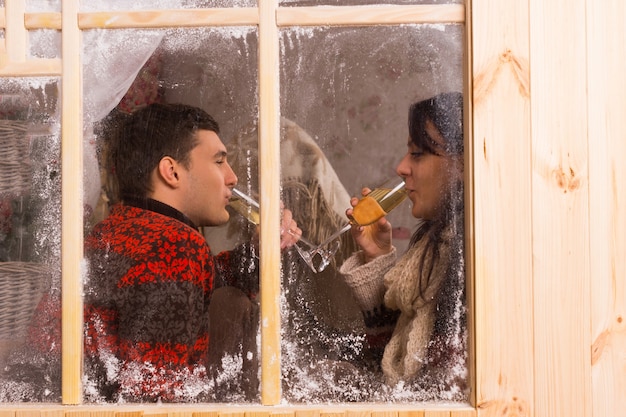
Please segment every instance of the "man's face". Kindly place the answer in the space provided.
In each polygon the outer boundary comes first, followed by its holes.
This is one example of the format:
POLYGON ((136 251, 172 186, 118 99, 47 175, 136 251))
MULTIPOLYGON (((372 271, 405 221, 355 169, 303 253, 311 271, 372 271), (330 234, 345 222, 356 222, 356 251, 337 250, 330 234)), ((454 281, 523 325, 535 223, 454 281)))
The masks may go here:
POLYGON ((208 130, 200 130, 196 133, 199 144, 190 152, 190 163, 188 169, 182 170, 186 180, 182 188, 184 193, 181 211, 186 215, 198 226, 215 226, 225 224, 229 219, 229 214, 226 207, 232 194, 231 190, 237 183, 237 177, 228 163, 226 148, 216 133, 208 130))

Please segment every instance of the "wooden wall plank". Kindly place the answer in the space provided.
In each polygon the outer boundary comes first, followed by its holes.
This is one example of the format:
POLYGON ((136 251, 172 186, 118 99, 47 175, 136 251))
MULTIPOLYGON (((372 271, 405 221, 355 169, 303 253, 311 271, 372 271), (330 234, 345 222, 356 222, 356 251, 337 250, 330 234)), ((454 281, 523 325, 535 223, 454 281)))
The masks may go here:
POLYGON ((590 311, 589 226, 587 93, 585 0, 530 0, 530 9, 532 104, 531 108, 533 148, 533 194, 534 320, 535 416, 564 416, 573 417, 590 415, 590 311))
POLYGON ((626 28, 626 3, 620 0, 608 0, 603 2, 587 1, 587 49, 589 133, 589 180, 590 218, 593 222, 590 228, 591 310, 592 319, 591 338, 592 342, 591 359, 593 416, 605 416, 626 417, 626 256, 626 167, 623 158, 626 153, 626 119, 626 77, 626 28))
POLYGON ((474 312, 475 336, 474 349, 476 373, 476 404, 479 416, 503 416, 509 410, 522 408, 525 412, 521 416, 531 415, 533 400, 533 299, 531 231, 531 155, 528 3, 514 0, 473 0, 471 6, 472 74, 473 144, 474 244, 474 312))

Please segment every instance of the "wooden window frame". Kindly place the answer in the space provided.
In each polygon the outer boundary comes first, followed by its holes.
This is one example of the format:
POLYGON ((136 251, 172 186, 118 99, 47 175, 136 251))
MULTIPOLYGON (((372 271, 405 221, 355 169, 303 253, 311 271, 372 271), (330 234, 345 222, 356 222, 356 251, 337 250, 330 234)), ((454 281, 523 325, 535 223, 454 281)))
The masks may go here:
MULTIPOLYGON (((79 405, 82 400, 82 301, 81 272, 83 235, 82 224, 73 220, 82 217, 83 202, 75 197, 82 191, 82 88, 80 50, 83 29, 108 29, 232 26, 258 26, 259 35, 259 135, 266 139, 259 143, 259 170, 264 174, 260 180, 262 213, 260 219, 266 230, 279 230, 280 172, 275 161, 280 159, 279 139, 280 98, 278 92, 279 28, 291 26, 345 26, 394 25, 416 23, 466 23, 466 7, 461 5, 295 7, 279 7, 277 0, 259 0, 259 8, 235 8, 100 12, 79 12, 78 1, 62 0, 62 13, 25 13, 24 0, 6 0, 4 25, 6 33, 5 43, 7 62, 0 70, 0 76, 60 76, 62 85, 61 111, 62 208, 61 266, 62 270, 62 405, 79 405), (62 59, 26 59, 27 30, 60 29, 62 36, 62 59), (24 27, 15 24, 23 20, 24 27)), ((280 239, 277 233, 263 233, 260 240, 262 289, 261 296, 261 323, 270 323, 261 327, 261 405, 278 405, 281 401, 280 378, 280 344, 280 312, 276 300, 280 290, 280 239)), ((454 416, 472 415, 470 406, 450 409, 454 416)), ((435 405, 437 411, 446 412, 435 405)))

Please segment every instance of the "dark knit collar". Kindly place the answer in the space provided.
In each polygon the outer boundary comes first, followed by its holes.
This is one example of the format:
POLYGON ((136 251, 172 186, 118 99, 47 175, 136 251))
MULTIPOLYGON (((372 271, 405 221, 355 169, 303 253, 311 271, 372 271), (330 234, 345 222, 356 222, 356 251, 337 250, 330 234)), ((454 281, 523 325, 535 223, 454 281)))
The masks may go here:
POLYGON ((198 228, 191 219, 181 212, 173 207, 157 200, 145 197, 125 196, 123 199, 124 204, 135 207, 155 212, 175 219, 197 230, 198 228))

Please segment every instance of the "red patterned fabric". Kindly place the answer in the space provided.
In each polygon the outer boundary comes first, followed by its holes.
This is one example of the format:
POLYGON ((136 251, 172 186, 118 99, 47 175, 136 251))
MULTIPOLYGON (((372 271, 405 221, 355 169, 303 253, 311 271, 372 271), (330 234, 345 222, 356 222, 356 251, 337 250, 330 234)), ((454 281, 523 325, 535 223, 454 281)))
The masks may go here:
POLYGON ((189 401, 195 394, 188 387, 196 380, 200 386, 206 375, 208 344, 208 318, 209 304, 214 287, 232 284, 251 293, 257 289, 247 278, 240 282, 235 279, 238 275, 229 272, 231 265, 241 264, 239 252, 225 252, 213 257, 205 239, 194 227, 170 216, 142 208, 116 204, 112 209, 110 215, 96 226, 85 242, 86 255, 89 261, 89 278, 85 286, 85 355, 88 375, 96 381, 97 389, 106 400, 128 399, 135 401, 189 401))

